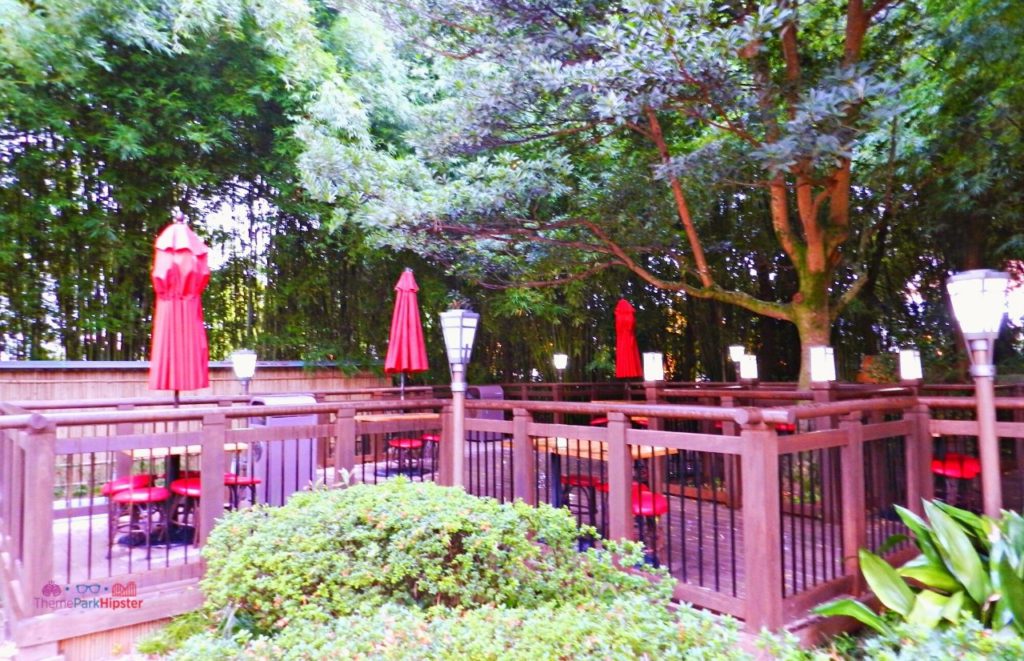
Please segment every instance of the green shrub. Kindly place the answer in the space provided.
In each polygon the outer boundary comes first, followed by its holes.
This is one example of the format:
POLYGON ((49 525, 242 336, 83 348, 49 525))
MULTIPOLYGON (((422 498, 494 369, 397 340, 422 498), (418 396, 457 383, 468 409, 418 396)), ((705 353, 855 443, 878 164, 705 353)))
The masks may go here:
MULTIPOLYGON (((997 630, 1010 626, 1024 634, 1024 520, 1016 512, 1006 512, 999 522, 937 501, 924 503, 927 521, 906 509, 897 507, 898 513, 913 534, 921 554, 898 569, 892 567, 881 558, 865 550, 860 551, 861 569, 874 594, 897 620, 927 628, 957 626, 969 618, 978 621, 981 626, 997 630)), ((887 636, 895 635, 886 621, 859 602, 847 599, 823 605, 814 610, 819 614, 851 616, 887 636)))
MULTIPOLYGON (((487 604, 507 608, 533 608, 548 604, 608 603, 622 592, 641 595, 654 603, 667 604, 672 587, 671 580, 650 581, 636 573, 619 570, 609 552, 592 550, 580 555, 576 548, 579 530, 569 512, 544 506, 534 508, 521 503, 504 505, 468 495, 461 490, 399 480, 385 484, 296 494, 285 507, 251 509, 230 514, 214 529, 203 552, 208 564, 202 588, 207 598, 207 613, 219 613, 224 627, 268 634, 294 621, 327 622, 350 614, 371 614, 386 603, 422 609, 438 606, 468 608, 487 604)), ((628 567, 642 558, 640 545, 613 546, 628 567)))
POLYGON ((191 639, 173 658, 183 661, 219 658, 328 659, 374 658, 411 661, 453 659, 524 661, 579 658, 622 659, 735 659, 750 658, 739 650, 736 622, 684 608, 678 614, 641 596, 628 595, 607 603, 568 605, 543 605, 529 609, 508 609, 486 606, 471 610, 440 608, 424 611, 390 604, 371 614, 342 617, 331 623, 294 623, 273 637, 251 637, 246 633, 229 640, 211 634, 191 639))
POLYGON ((917 661, 921 659, 981 661, 1018 661, 1024 658, 1024 639, 1013 629, 1007 628, 997 631, 986 629, 978 620, 966 619, 958 624, 938 629, 905 623, 893 626, 887 633, 865 639, 862 644, 862 658, 881 661, 917 661))

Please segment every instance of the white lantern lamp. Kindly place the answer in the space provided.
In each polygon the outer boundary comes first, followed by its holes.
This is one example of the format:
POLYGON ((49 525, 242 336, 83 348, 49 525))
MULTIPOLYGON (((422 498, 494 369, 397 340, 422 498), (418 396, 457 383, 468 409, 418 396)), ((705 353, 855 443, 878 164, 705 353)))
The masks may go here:
POLYGON ((1009 277, 1007 273, 989 270, 973 270, 952 275, 947 281, 947 289, 955 318, 965 339, 972 365, 971 376, 995 376, 991 348, 997 336, 1006 312, 1009 277))
POLYGON ((465 309, 454 309, 440 313, 442 329, 452 377, 451 383, 452 399, 452 451, 454 458, 452 465, 452 472, 453 485, 461 487, 464 483, 465 407, 466 379, 465 368, 470 359, 474 340, 479 321, 479 314, 465 309))
POLYGON ((643 377, 645 382, 655 382, 664 381, 664 367, 663 354, 658 352, 648 352, 643 354, 643 377))
POLYGON ((739 376, 742 382, 754 383, 759 379, 757 357, 755 354, 744 354, 741 359, 739 365, 739 376))
POLYGON ((923 379, 923 373, 921 359, 919 350, 915 348, 907 348, 899 350, 899 359, 900 379, 903 381, 919 381, 923 379))
POLYGON ((564 353, 555 353, 553 356, 553 365, 557 372, 559 382, 563 382, 563 376, 568 363, 568 355, 564 353))
POLYGON ((829 346, 818 345, 810 347, 810 359, 811 363, 810 378, 811 382, 816 383, 825 383, 835 381, 836 375, 834 352, 833 348, 829 346))
POLYGON ((254 375, 257 364, 257 355, 255 351, 248 349, 240 349, 233 352, 230 357, 234 373, 237 379, 241 381, 243 390, 243 394, 248 395, 249 391, 250 382, 254 375))
POLYGON ((1007 273, 981 269, 954 274, 946 282, 954 316, 964 337, 971 363, 970 372, 975 382, 977 429, 981 471, 983 514, 995 519, 1001 516, 1002 502, 1001 461, 999 443, 996 433, 996 418, 994 384, 995 371, 993 355, 993 346, 1006 312, 1009 277, 1007 273))

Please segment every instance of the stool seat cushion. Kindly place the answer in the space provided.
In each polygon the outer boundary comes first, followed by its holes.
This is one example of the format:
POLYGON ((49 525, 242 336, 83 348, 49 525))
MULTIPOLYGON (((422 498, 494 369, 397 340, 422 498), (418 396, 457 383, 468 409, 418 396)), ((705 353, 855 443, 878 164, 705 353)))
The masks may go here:
POLYGON ((440 443, 440 435, 433 433, 426 433, 421 436, 421 440, 425 442, 440 443))
MULTIPOLYGON (((643 427, 645 428, 649 426, 649 418, 645 416, 629 416, 630 423, 635 427, 643 427)), ((590 420, 589 424, 592 426, 606 426, 609 421, 608 417, 603 416, 597 417, 590 420)))
POLYGON ((201 478, 190 477, 176 480, 170 484, 170 489, 174 494, 195 498, 199 498, 201 494, 201 478))
POLYGON ((111 496, 111 500, 115 503, 122 504, 140 504, 160 502, 170 498, 170 493, 165 487, 145 487, 136 489, 126 489, 115 493, 111 496))
POLYGON ((251 476, 239 475, 232 473, 225 473, 224 478, 224 484, 227 486, 242 486, 244 487, 257 485, 262 483, 262 480, 256 477, 251 476))
POLYGON ((105 496, 110 496, 117 492, 129 489, 139 489, 149 487, 152 482, 152 477, 148 474, 134 474, 105 482, 101 488, 101 494, 105 496))
POLYGON ((417 449, 422 448, 424 444, 423 440, 416 438, 401 438, 397 439, 393 439, 388 441, 389 446, 396 449, 417 449))
POLYGON ((634 491, 634 496, 632 506, 634 516, 649 517, 654 517, 664 515, 668 510, 668 502, 664 495, 643 490, 638 493, 634 491))
POLYGON ((947 453, 945 457, 933 459, 931 463, 931 469, 934 474, 949 478, 972 480, 981 473, 981 468, 979 459, 972 456, 955 453, 947 453))
MULTIPOLYGON (((649 487, 643 483, 633 482, 632 485, 632 490, 634 499, 638 493, 649 491, 649 487)), ((606 493, 610 491, 610 487, 608 483, 604 482, 600 482, 595 486, 598 491, 606 493)))
POLYGON ((607 484, 595 476, 583 474, 569 474, 560 476, 560 480, 563 485, 569 487, 594 488, 601 491, 607 491, 607 484))

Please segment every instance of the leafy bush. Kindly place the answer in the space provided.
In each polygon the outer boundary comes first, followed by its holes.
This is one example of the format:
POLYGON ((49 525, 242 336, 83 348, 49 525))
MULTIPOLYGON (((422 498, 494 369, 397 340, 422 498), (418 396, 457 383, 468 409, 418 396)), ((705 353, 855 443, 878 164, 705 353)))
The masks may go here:
POLYGON ((841 635, 825 646, 813 649, 802 649, 795 636, 788 634, 763 634, 759 642, 767 657, 783 661, 835 661, 839 659, 854 659, 868 661, 917 661, 923 659, 938 661, 1005 661, 1015 661, 1024 658, 1024 639, 1009 627, 996 632, 985 628, 976 619, 966 619, 959 623, 940 629, 920 626, 904 622, 892 622, 886 633, 856 636, 841 635))
MULTIPOLYGON (((470 608, 486 604, 507 608, 533 608, 549 604, 582 604, 609 603, 620 593, 639 594, 653 603, 667 605, 672 586, 671 580, 651 582, 643 576, 619 569, 608 551, 577 552, 578 527, 568 512, 544 506, 536 508, 520 503, 502 505, 493 500, 473 497, 460 490, 398 480, 385 484, 296 494, 285 507, 252 509, 228 514, 212 533, 203 552, 208 564, 202 584, 209 613, 219 613, 223 627, 267 635, 294 621, 327 622, 352 614, 372 614, 386 603, 421 609, 435 607, 470 608)), ((627 566, 641 561, 640 545, 612 546, 627 566)))
POLYGON ((894 625, 888 632, 866 639, 862 645, 862 658, 881 661, 917 661, 921 659, 942 659, 972 661, 1018 661, 1024 658, 1024 639, 1014 630, 1008 627, 998 631, 987 629, 975 619, 965 619, 959 623, 938 629, 906 623, 894 625))
POLYGON ((390 604, 371 614, 347 616, 330 623, 293 623, 275 637, 250 637, 246 634, 226 639, 212 634, 191 639, 173 658, 184 661, 215 658, 336 659, 363 658, 403 660, 465 659, 502 661, 580 658, 685 658, 732 659, 749 658, 738 650, 736 623, 685 608, 678 614, 641 596, 628 595, 608 603, 581 604, 577 606, 543 605, 529 609, 507 609, 490 606, 469 610, 440 608, 424 611, 390 604))
MULTIPOLYGON (((871 589, 886 608, 899 620, 926 628, 955 626, 968 619, 976 620, 981 626, 998 630, 1011 626, 1019 633, 1024 633, 1024 521, 1016 512, 1006 512, 999 522, 937 501, 923 503, 928 522, 906 509, 897 507, 900 516, 914 535, 922 554, 896 570, 878 556, 864 550, 860 550, 861 569, 871 589)), ((859 602, 847 599, 823 605, 814 610, 819 614, 851 616, 887 636, 896 635, 886 621, 859 602)))

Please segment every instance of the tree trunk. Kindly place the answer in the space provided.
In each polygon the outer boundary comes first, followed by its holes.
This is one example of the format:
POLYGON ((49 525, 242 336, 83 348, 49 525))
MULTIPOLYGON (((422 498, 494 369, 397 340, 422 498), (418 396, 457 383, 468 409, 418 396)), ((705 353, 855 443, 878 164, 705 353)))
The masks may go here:
POLYGON ((793 323, 796 325, 800 340, 801 352, 801 363, 799 379, 799 389, 807 389, 810 384, 810 346, 826 346, 830 344, 831 322, 828 305, 802 303, 794 303, 794 316, 793 323))

